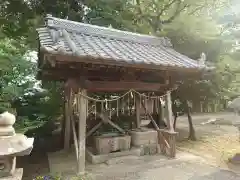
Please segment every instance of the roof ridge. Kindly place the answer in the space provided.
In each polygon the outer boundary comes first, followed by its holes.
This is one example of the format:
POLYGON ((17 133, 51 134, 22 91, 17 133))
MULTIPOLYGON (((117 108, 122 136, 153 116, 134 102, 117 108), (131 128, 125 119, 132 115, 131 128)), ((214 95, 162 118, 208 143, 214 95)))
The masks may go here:
POLYGON ((168 47, 172 47, 172 45, 170 39, 166 37, 160 37, 143 34, 136 33, 110 28, 79 22, 74 21, 65 19, 57 18, 50 15, 47 15, 46 20, 46 26, 50 27, 51 28, 56 28, 65 29, 71 32, 82 33, 90 35, 94 35, 99 36, 113 38, 141 43, 145 43, 153 45, 162 45, 168 47))

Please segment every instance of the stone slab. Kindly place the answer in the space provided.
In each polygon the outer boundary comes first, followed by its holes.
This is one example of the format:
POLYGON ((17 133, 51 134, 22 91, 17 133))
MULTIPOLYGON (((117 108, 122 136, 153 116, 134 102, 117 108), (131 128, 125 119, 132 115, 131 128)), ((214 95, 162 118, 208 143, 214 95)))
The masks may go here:
POLYGON ((90 163, 95 164, 103 163, 111 159, 112 158, 120 157, 125 156, 133 155, 136 156, 140 156, 141 150, 140 148, 132 148, 132 149, 124 151, 111 153, 107 154, 95 155, 88 149, 86 149, 86 158, 90 163))
POLYGON ((121 164, 128 163, 128 164, 132 162, 134 162, 133 166, 138 160, 139 158, 139 156, 128 155, 130 156, 125 156, 113 158, 107 161, 106 162, 107 165, 112 165, 121 164))

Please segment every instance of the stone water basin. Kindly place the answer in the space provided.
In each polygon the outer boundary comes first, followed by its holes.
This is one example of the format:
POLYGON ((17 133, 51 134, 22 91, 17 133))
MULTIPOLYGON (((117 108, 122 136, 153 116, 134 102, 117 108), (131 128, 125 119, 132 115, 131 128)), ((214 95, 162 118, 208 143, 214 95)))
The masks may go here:
POLYGON ((127 135, 121 135, 113 133, 108 133, 110 134, 106 134, 99 136, 95 136, 94 139, 94 144, 96 151, 97 154, 107 154, 112 152, 128 150, 130 149, 131 141, 131 136, 127 135))
POLYGON ((132 130, 130 131, 131 139, 132 139, 131 142, 133 146, 137 146, 137 147, 148 144, 158 144, 158 135, 157 131, 152 129, 146 128, 139 128, 141 129, 132 130))

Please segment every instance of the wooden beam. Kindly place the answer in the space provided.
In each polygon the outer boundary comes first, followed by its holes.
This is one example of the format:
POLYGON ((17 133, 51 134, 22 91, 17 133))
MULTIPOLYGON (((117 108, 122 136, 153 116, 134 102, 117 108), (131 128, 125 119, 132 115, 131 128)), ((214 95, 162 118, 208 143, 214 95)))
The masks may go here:
POLYGON ((75 123, 73 118, 69 119, 71 120, 72 129, 73 133, 73 137, 75 149, 76 157, 78 161, 79 150, 78 145, 77 133, 75 127, 75 123))
POLYGON ((155 83, 137 82, 116 81, 86 81, 85 86, 86 84, 86 89, 88 89, 88 91, 96 91, 101 92, 99 91, 109 92, 126 91, 132 89, 136 90, 137 91, 150 91, 152 92, 157 91, 155 92, 160 91, 163 89, 167 88, 168 86, 164 84, 155 83))
POLYGON ((82 67, 76 68, 78 67, 70 68, 70 67, 66 65, 65 67, 57 68, 47 68, 41 69, 40 78, 56 80, 66 80, 66 79, 75 77, 76 78, 83 76, 87 79, 91 81, 134 81, 153 82, 163 84, 164 84, 165 80, 165 73, 161 71, 156 72, 152 71, 146 71, 144 72, 139 70, 133 69, 127 69, 125 70, 126 72, 121 71, 118 69, 111 68, 110 70, 105 67, 105 68, 92 69, 88 67, 82 67))
POLYGON ((109 124, 123 134, 125 134, 125 131, 120 127, 116 124, 112 122, 106 113, 108 112, 100 113, 97 112, 97 115, 101 118, 103 122, 107 124, 108 123, 109 124))
POLYGON ((86 137, 87 138, 95 132, 103 123, 101 120, 97 125, 95 125, 92 129, 87 132, 86 137))
POLYGON ((83 76, 82 79, 75 79, 77 78, 68 79, 68 80, 65 84, 66 87, 70 87, 73 89, 73 93, 74 92, 78 91, 79 87, 83 87, 89 91, 92 92, 116 92, 127 91, 131 89, 133 89, 137 91, 149 92, 157 92, 167 90, 169 87, 169 85, 157 83, 150 83, 138 81, 129 82, 127 81, 92 81, 86 80, 83 76))

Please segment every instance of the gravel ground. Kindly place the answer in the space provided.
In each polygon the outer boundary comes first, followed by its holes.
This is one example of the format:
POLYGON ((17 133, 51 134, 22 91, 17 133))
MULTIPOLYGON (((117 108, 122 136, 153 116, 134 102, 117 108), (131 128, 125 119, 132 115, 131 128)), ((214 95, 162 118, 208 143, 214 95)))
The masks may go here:
MULTIPOLYGON (((135 158, 130 157, 121 162, 120 164, 118 160, 113 161, 110 166, 104 164, 96 166, 92 165, 88 166, 88 170, 96 180, 160 180, 220 180, 240 180, 240 176, 235 173, 209 165, 201 158, 188 154, 178 153, 178 158, 170 160, 165 158, 164 156, 147 156, 135 158)), ((219 113, 217 114, 207 114, 195 115, 193 116, 194 124, 198 138, 210 136, 216 139, 222 135, 228 136, 237 134, 238 132, 236 128, 230 125, 229 121, 232 117, 227 113, 219 113), (212 118, 218 117, 220 123, 201 125, 205 122, 212 118)), ((49 172, 48 162, 46 152, 34 152, 31 156, 20 158, 18 158, 18 166, 24 168, 24 175, 23 180, 31 180, 38 175, 43 174, 48 174, 49 172)), ((179 117, 177 124, 180 133, 179 140, 183 140, 188 134, 188 125, 186 117, 179 117)), ((211 148, 209 152, 215 153, 211 148)), ((199 145, 205 149, 205 146, 199 145)), ((209 143, 212 148, 211 141, 209 143)), ((201 151, 198 155, 202 155, 201 151)))
POLYGON ((145 156, 137 159, 129 157, 129 161, 127 161, 125 157, 125 161, 119 164, 111 164, 111 166, 104 166, 96 168, 96 167, 89 170, 92 173, 95 180, 157 180, 211 180, 239 180, 240 176, 233 172, 225 170, 206 164, 205 160, 199 157, 186 153, 180 153, 179 151, 177 159, 167 159, 161 156, 145 156))
POLYGON ((212 114, 193 115, 193 121, 197 137, 197 141, 187 141, 188 133, 188 122, 186 117, 182 117, 178 119, 177 126, 177 130, 179 133, 178 141, 178 145, 181 149, 209 159, 218 166, 231 169, 232 170, 240 171, 240 166, 235 166, 229 163, 228 164, 228 159, 234 156, 235 154, 240 152, 239 133, 238 129, 234 126, 232 124, 236 118, 235 114, 229 113, 216 113, 212 114), (213 122, 208 121, 215 119, 217 120, 213 122))

